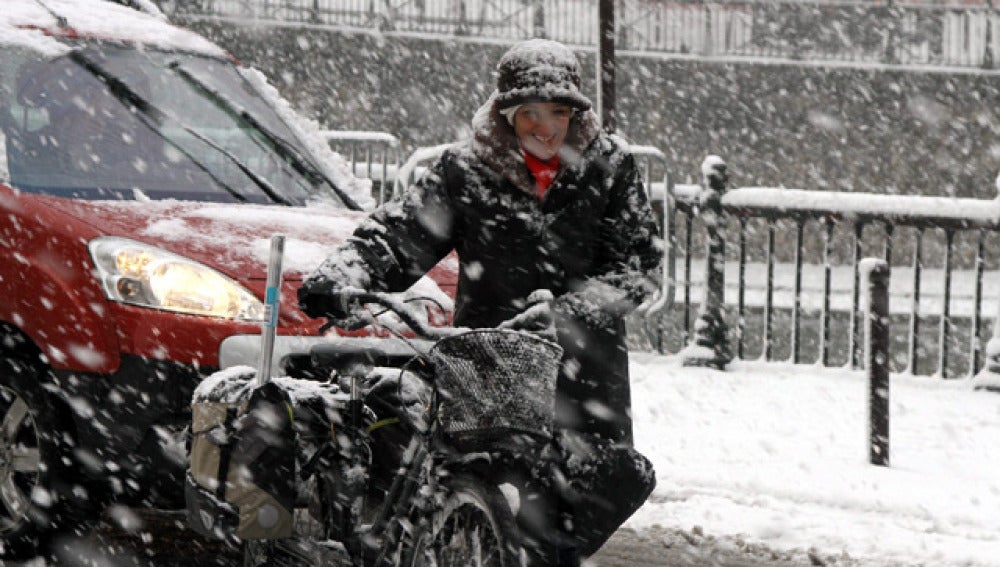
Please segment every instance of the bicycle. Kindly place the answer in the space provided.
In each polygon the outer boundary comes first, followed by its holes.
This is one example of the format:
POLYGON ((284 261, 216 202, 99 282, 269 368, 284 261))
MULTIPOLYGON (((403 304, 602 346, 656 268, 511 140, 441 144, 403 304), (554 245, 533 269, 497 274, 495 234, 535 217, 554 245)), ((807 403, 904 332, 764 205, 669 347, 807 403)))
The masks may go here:
MULTIPOLYGON (((296 435, 297 506, 301 527, 291 538, 242 540, 245 567, 268 565, 330 565, 432 567, 482 565, 505 567, 554 564, 575 544, 559 530, 559 501, 574 477, 568 445, 584 443, 591 452, 594 440, 568 439, 554 428, 556 378, 562 351, 556 343, 529 332, 507 329, 429 328, 393 293, 343 292, 356 305, 379 305, 395 314, 420 338, 374 339, 333 339, 287 358, 284 366, 290 377, 274 381, 293 393, 296 435), (295 395, 295 389, 315 391, 323 383, 326 395, 295 395)), ((636 467, 641 504, 652 489, 652 469, 644 458, 636 467)), ((601 453, 635 458, 632 453, 601 444, 601 453)), ((597 538, 601 544, 620 521, 601 527, 597 538)))
MULTIPOLYGON (((308 494, 298 495, 312 519, 312 533, 284 540, 245 540, 245 565, 308 564, 333 560, 358 565, 518 565, 524 562, 523 543, 508 496, 501 491, 491 462, 498 456, 514 469, 529 470, 551 438, 555 383, 561 349, 550 341, 513 330, 436 329, 426 326, 391 294, 356 293, 354 302, 381 305, 395 312, 417 334, 434 342, 405 339, 412 352, 386 349, 387 341, 331 340, 285 362, 292 379, 332 383, 345 395, 297 405, 298 475, 308 494), (513 380, 525 382, 518 387, 532 389, 522 398, 509 384, 513 380), (539 375, 539 380, 523 381, 526 374, 539 375), (406 401, 419 409, 406 412, 406 401)), ((295 389, 287 378, 283 387, 295 389)))

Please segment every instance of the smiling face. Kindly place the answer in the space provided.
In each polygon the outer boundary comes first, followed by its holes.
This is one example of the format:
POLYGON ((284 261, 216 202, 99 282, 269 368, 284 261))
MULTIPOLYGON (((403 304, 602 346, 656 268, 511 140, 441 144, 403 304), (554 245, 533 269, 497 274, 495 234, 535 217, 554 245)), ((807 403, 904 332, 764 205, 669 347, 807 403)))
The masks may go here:
POLYGON ((515 132, 522 148, 545 162, 556 155, 565 141, 570 121, 574 113, 573 107, 562 103, 548 102, 533 102, 524 104, 517 110, 514 116, 514 126, 515 132))

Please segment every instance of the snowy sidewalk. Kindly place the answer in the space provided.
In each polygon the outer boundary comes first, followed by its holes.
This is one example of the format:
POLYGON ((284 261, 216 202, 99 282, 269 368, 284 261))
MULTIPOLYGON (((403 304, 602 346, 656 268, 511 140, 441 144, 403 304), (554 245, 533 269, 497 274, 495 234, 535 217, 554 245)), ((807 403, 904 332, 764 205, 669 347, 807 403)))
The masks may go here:
POLYGON ((846 553, 862 563, 949 566, 1000 566, 1000 394, 971 390, 967 382, 908 376, 893 376, 891 388, 891 467, 877 467, 867 464, 867 384, 864 372, 777 363, 735 362, 727 372, 681 367, 678 359, 633 352, 632 373, 636 444, 656 466, 658 486, 650 500, 626 525, 640 531, 654 525, 688 530, 700 525, 706 534, 737 536, 781 550, 815 550, 823 555, 846 553))

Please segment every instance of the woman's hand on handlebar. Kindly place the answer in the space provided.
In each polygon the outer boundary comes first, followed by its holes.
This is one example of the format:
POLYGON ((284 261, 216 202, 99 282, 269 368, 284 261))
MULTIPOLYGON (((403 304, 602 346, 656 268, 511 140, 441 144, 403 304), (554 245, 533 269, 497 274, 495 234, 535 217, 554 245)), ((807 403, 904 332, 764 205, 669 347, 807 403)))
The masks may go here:
POLYGON ((501 323, 497 328, 526 331, 550 340, 556 340, 557 335, 552 308, 553 296, 549 290, 541 289, 531 293, 527 299, 527 307, 516 316, 501 323))
POLYGON ((367 291, 355 288, 332 289, 324 294, 305 293, 299 292, 300 306, 308 316, 329 318, 329 322, 321 328, 322 333, 333 326, 348 330, 358 329, 370 324, 379 324, 378 317, 386 311, 392 311, 411 330, 420 337, 429 338, 440 338, 461 332, 465 329, 432 327, 429 323, 422 320, 417 309, 406 304, 413 299, 407 299, 404 294, 384 292, 367 291), (378 313, 372 313, 369 309, 370 304, 380 306, 385 309, 378 313))
POLYGON ((335 282, 325 279, 308 281, 297 290, 298 305, 302 312, 310 317, 319 318, 344 319, 352 315, 355 306, 350 299, 350 295, 345 295, 342 288, 335 282))

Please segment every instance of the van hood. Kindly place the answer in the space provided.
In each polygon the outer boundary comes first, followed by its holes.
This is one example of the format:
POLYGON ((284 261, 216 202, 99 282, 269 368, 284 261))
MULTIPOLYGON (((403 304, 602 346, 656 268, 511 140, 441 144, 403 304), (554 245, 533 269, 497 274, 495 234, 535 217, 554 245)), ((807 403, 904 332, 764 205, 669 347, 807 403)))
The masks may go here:
POLYGON ((102 235, 125 237, 153 245, 212 267, 237 280, 265 279, 272 234, 285 234, 286 240, 283 261, 283 278, 289 281, 298 281, 311 272, 341 243, 349 236, 365 214, 328 205, 298 207, 170 201, 84 201, 38 196, 39 200, 89 226, 102 235))

